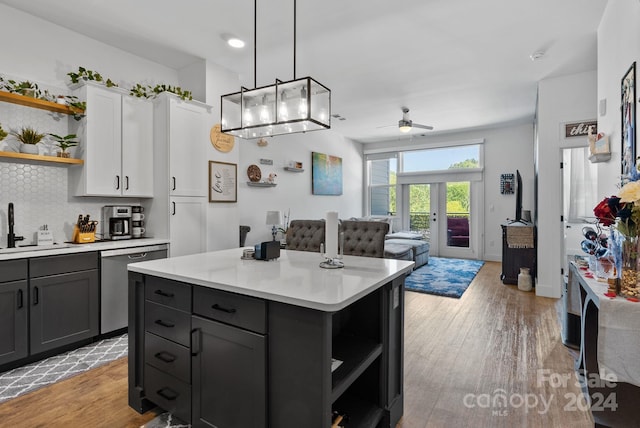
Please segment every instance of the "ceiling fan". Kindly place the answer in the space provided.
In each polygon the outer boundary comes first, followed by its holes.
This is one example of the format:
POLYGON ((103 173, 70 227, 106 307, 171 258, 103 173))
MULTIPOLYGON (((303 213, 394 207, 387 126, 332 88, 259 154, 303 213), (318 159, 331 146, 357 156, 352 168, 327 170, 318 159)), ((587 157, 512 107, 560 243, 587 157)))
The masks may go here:
MULTIPOLYGON (((409 116, 409 108, 405 107, 402 107, 403 116, 401 120, 398 121, 398 127, 400 132, 407 133, 413 128, 417 128, 429 130, 433 130, 434 128, 432 126, 413 123, 409 116)), ((394 126, 394 125, 383 126, 383 127, 394 126)))

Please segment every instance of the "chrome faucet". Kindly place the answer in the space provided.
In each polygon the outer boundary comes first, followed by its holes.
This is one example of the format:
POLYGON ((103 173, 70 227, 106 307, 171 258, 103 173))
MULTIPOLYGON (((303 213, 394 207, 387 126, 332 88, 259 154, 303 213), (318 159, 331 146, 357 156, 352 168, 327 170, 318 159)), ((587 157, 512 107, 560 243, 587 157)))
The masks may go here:
POLYGON ((13 203, 8 203, 8 227, 7 248, 15 248, 16 241, 24 240, 24 236, 16 236, 14 233, 14 208, 13 203))

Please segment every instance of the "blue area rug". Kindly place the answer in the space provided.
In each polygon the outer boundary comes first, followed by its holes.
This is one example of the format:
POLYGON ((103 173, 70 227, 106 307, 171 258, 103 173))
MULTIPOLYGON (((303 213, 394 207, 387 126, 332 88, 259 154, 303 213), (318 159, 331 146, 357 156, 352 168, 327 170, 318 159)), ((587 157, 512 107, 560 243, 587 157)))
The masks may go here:
POLYGON ((434 257, 429 257, 429 262, 412 272, 405 280, 405 286, 406 290, 449 297, 460 298, 484 263, 484 261, 434 257))

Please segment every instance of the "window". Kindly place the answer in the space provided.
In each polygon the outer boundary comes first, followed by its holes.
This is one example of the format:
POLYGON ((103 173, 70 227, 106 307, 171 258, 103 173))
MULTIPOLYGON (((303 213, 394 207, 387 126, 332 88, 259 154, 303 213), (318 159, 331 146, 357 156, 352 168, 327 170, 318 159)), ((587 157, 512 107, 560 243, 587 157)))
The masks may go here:
POLYGON ((395 214, 396 210, 396 188, 397 158, 393 155, 387 155, 382 159, 368 159, 369 180, 370 200, 370 215, 384 215, 395 214))
POLYGON ((409 151, 403 152, 403 172, 416 172, 437 171, 453 169, 459 169, 480 168, 480 145, 466 145, 460 146, 409 151))

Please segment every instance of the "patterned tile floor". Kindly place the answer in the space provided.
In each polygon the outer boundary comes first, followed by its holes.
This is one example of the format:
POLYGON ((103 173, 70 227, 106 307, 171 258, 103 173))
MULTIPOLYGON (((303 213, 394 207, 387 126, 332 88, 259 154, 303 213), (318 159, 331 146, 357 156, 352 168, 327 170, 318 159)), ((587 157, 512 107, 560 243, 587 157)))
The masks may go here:
POLYGON ((15 397, 99 366, 127 355, 128 345, 127 334, 103 340, 63 354, 58 355, 11 370, 0 374, 0 402, 6 401, 15 397))

